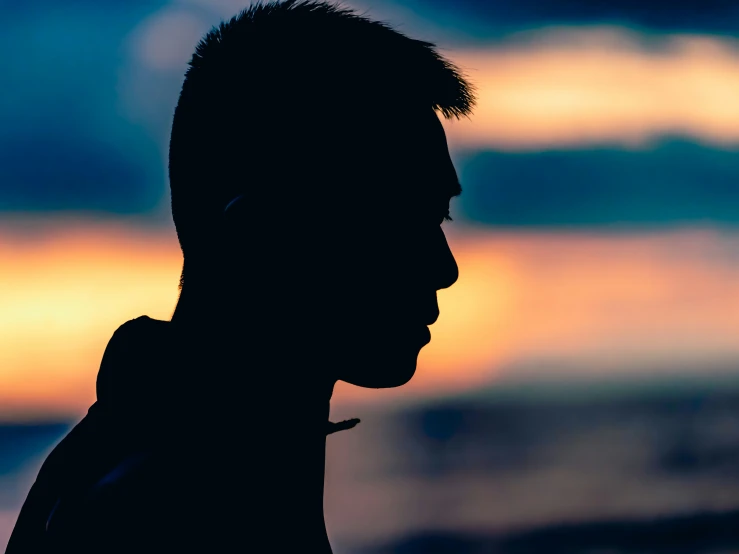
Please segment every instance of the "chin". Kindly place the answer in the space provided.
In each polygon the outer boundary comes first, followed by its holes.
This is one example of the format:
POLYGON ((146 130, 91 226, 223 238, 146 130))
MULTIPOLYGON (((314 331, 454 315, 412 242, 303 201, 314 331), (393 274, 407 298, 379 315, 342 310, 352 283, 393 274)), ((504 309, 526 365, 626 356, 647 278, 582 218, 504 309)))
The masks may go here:
POLYGON ((417 360, 420 348, 412 348, 403 353, 395 352, 385 360, 393 360, 385 363, 387 368, 384 374, 384 380, 386 383, 383 388, 392 388, 402 386, 410 382, 416 372, 417 366, 417 360))
POLYGON ((393 387, 397 387, 402 386, 410 382, 415 374, 416 370, 415 363, 414 366, 411 370, 400 371, 396 374, 398 379, 393 384, 389 386, 393 387))
POLYGON ((336 366, 349 365, 343 370, 339 369, 340 379, 360 387, 371 388, 393 388, 408 384, 416 372, 418 356, 422 348, 429 342, 428 329, 423 327, 428 333, 407 333, 357 334, 339 342, 342 346, 338 353, 339 361, 336 366), (346 360, 352 360, 346 365, 346 360))

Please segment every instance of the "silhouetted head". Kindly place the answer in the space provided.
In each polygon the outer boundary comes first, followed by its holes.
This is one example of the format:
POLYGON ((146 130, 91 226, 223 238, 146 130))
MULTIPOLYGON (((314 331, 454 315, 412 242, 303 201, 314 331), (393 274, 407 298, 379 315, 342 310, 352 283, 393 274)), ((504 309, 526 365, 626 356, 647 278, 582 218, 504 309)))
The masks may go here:
POLYGON ((323 2, 287 2, 254 5, 210 31, 198 45, 187 72, 173 120, 169 164, 173 216, 184 257, 180 303, 173 319, 214 317, 252 338, 277 337, 287 350, 322 360, 334 377, 370 387, 398 386, 412 377, 420 349, 431 339, 427 328, 438 316, 436 291, 454 284, 458 271, 440 224, 448 217, 449 199, 461 192, 437 112, 448 118, 469 114, 474 101, 471 88, 454 65, 440 56, 430 43, 411 39, 385 25, 323 2))

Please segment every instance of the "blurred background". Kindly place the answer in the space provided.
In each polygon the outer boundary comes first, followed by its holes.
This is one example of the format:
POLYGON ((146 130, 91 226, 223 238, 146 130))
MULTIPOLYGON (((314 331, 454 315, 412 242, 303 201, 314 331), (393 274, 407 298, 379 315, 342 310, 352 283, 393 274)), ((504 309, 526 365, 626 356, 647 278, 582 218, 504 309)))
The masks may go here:
MULTIPOLYGON (((739 6, 731 0, 594 2, 590 0, 352 0, 344 3, 413 36, 434 42, 478 85, 479 105, 471 119, 444 123, 464 193, 452 203, 453 222, 443 224, 461 270, 458 283, 438 294, 441 314, 412 383, 397 390, 369 391, 339 384, 332 403, 332 418, 362 417, 357 429, 328 437, 326 518, 335 553, 739 553, 739 67, 739 6)), ((106 344, 119 324, 141 315, 169 320, 177 300, 181 255, 170 213, 166 163, 171 118, 188 59, 198 39, 213 26, 249 4, 230 0, 13 0, 0 3, 0 318, 0 544, 3 548, 42 459, 95 400, 95 376, 106 344)))

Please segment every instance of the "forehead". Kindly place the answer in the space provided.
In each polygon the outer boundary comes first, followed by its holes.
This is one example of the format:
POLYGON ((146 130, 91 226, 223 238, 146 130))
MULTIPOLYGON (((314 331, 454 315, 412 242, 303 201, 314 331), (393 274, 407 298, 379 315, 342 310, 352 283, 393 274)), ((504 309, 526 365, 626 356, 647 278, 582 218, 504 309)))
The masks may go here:
POLYGON ((446 199, 459 194, 461 190, 456 172, 450 156, 444 130, 438 116, 433 110, 429 109, 420 113, 409 112, 389 124, 382 148, 386 170, 392 174, 392 179, 404 190, 414 195, 442 197, 446 199))

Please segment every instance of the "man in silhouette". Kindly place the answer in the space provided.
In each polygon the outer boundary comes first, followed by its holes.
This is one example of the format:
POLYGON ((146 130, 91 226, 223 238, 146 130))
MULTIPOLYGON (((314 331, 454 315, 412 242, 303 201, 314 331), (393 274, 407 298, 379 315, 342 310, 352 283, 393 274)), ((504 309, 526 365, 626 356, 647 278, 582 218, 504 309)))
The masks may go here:
POLYGON ((253 6, 210 31, 198 45, 189 65, 173 119, 169 163, 173 218, 184 256, 180 297, 170 322, 142 316, 119 326, 105 350, 97 382, 97 400, 85 417, 48 456, 26 501, 9 544, 8 554, 67 552, 331 552, 323 517, 325 436, 357 422, 328 423, 329 402, 337 380, 371 388, 398 387, 412 379, 420 349, 431 340, 428 326, 439 317, 436 292, 455 283, 459 272, 440 225, 448 215, 450 199, 461 192, 437 112, 450 119, 471 112, 473 92, 455 66, 437 54, 432 44, 411 39, 385 25, 323 2, 287 2, 253 6))

